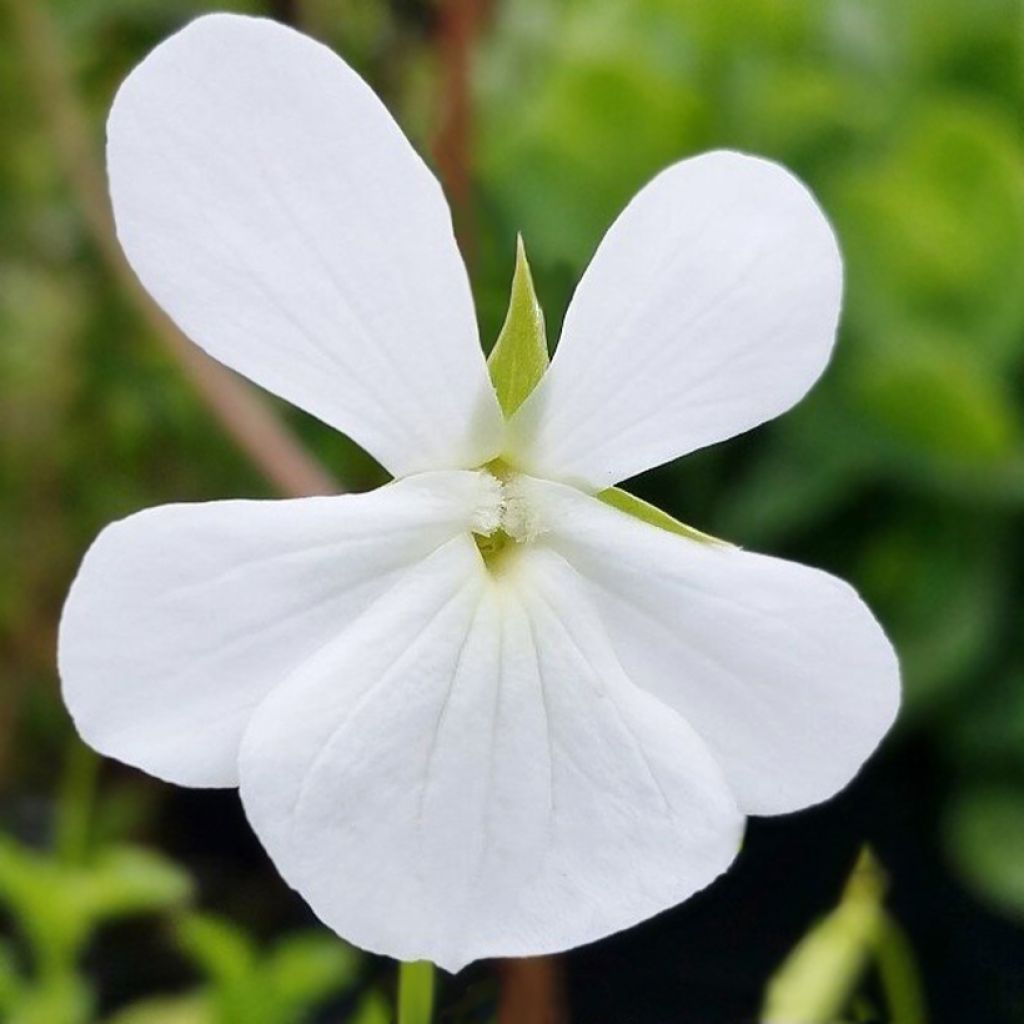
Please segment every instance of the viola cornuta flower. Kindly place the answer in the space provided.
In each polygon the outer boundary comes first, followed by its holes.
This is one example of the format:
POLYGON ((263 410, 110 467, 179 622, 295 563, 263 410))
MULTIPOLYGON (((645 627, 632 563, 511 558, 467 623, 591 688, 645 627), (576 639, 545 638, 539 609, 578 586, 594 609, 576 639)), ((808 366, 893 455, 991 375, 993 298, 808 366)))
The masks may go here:
POLYGON ((218 359, 356 440, 396 477, 374 493, 276 501, 228 501, 152 508, 106 528, 86 556, 63 613, 59 658, 65 698, 83 738, 98 750, 176 784, 239 788, 247 816, 283 876, 336 932, 367 949, 456 969, 475 958, 559 951, 627 927, 689 897, 726 869, 739 849, 745 816, 784 813, 825 799, 849 781, 892 723, 899 700, 898 662, 881 628, 850 586, 816 569, 743 551, 683 527, 611 486, 644 470, 744 431, 792 407, 822 372, 833 344, 841 299, 841 263, 831 228, 805 186, 776 164, 732 152, 709 153, 669 167, 640 192, 606 234, 573 296, 550 368, 533 373, 514 345, 494 384, 481 350, 469 286, 441 189, 370 88, 327 48, 271 21, 219 15, 201 18, 156 49, 123 83, 108 121, 109 176, 119 239, 142 284, 191 338, 218 359))

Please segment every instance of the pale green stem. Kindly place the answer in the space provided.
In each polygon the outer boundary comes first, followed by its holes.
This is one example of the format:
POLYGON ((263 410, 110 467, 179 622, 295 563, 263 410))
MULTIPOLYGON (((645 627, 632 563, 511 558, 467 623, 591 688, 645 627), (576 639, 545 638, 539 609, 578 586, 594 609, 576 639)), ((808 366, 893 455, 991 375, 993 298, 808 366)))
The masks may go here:
POLYGON ((85 859, 89 848, 91 824, 96 795, 99 766, 99 756, 76 738, 72 740, 67 756, 61 788, 56 809, 54 852, 60 860, 67 864, 80 863, 85 859))
POLYGON ((425 961, 399 963, 397 1024, 428 1024, 432 1021, 435 990, 435 969, 432 963, 425 961))

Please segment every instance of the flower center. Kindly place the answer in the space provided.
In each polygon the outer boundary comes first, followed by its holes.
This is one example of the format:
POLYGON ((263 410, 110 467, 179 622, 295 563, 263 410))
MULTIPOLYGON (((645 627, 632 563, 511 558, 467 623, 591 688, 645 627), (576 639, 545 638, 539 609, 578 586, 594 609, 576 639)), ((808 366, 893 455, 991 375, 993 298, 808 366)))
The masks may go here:
POLYGON ((541 531, 536 514, 527 498, 524 478, 499 463, 482 470, 484 478, 483 496, 474 513, 472 526, 474 539, 486 563, 493 568, 520 546, 533 540, 541 531))

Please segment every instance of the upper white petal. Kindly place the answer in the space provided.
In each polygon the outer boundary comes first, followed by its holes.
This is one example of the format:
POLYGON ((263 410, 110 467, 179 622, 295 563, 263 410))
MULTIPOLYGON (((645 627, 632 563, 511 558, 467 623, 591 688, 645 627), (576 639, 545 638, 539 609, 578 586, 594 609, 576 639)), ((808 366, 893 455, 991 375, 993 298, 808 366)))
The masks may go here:
POLYGON ((485 474, 457 471, 430 473, 397 482, 368 494, 279 501, 233 501, 157 507, 107 527, 89 550, 69 595, 60 624, 59 661, 64 697, 82 737, 96 749, 172 782, 201 786, 237 785, 237 745, 252 710, 273 686, 337 634, 406 569, 470 525, 475 508, 492 497, 493 479, 485 474))
POLYGON ((526 552, 506 575, 490 577, 469 537, 455 539, 411 572, 330 647, 269 695, 253 717, 241 749, 241 795, 251 822, 282 873, 327 924, 360 946, 406 960, 428 958, 452 971, 480 957, 533 955, 581 944, 632 924, 687 897, 725 869, 738 849, 742 820, 714 761, 686 723, 627 681, 569 567, 551 552, 526 552))
POLYGON ((108 122, 108 166, 118 237, 135 272, 152 295, 190 337, 216 358, 356 439, 396 476, 436 468, 469 468, 495 455, 502 421, 480 348, 468 279, 454 240, 448 207, 437 182, 368 85, 327 48, 273 21, 227 15, 203 16, 151 52, 119 90, 108 122))
POLYGON ((810 193, 793 175, 774 163, 732 152, 714 152, 678 163, 660 174, 633 199, 604 237, 570 304, 552 366, 513 421, 515 459, 529 472, 597 490, 706 445, 733 436, 785 411, 801 398, 825 368, 833 343, 841 300, 842 266, 833 232, 810 193))
POLYGON ((630 678, 687 719, 715 755, 745 812, 768 815, 794 810, 829 797, 849 782, 892 724, 899 705, 899 670, 896 655, 879 624, 852 588, 835 577, 800 564, 743 551, 726 545, 695 541, 660 530, 563 485, 536 480, 523 482, 545 531, 538 541, 563 555, 587 581, 619 659, 630 678))

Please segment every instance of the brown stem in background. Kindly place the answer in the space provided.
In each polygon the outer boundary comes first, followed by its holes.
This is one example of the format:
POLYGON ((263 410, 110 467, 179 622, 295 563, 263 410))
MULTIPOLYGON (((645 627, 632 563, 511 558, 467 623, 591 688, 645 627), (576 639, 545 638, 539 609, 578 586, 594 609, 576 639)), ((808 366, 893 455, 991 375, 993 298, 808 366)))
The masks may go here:
MULTIPOLYGON (((270 16, 281 23, 297 29, 316 38, 321 34, 316 31, 317 23, 316 6, 306 0, 268 0, 267 9, 270 16)), ((341 0, 322 0, 328 8, 333 4, 337 4, 341 0)))
POLYGON ((443 0, 440 7, 437 34, 437 49, 440 68, 438 127, 434 145, 434 152, 438 170, 453 209, 456 232, 467 263, 471 263, 475 248, 471 209, 473 116, 471 86, 471 63, 474 44, 482 21, 483 0, 443 0))
POLYGON ((55 150, 89 231, 107 267, 135 303, 145 322, 168 350, 195 387, 208 408, 250 460, 281 493, 292 496, 338 493, 338 482, 301 444, 263 395, 190 342, 142 288, 127 263, 117 241, 109 205, 105 179, 83 106, 72 82, 59 33, 44 0, 9 0, 8 7, 40 106, 51 131, 55 150))
POLYGON ((285 24, 294 26, 300 23, 300 19, 299 4, 298 0, 269 0, 268 7, 270 15, 275 19, 285 24))
POLYGON ((568 1017, 560 959, 553 955, 531 958, 508 959, 497 962, 501 988, 498 1010, 497 1024, 566 1024, 568 1017))

